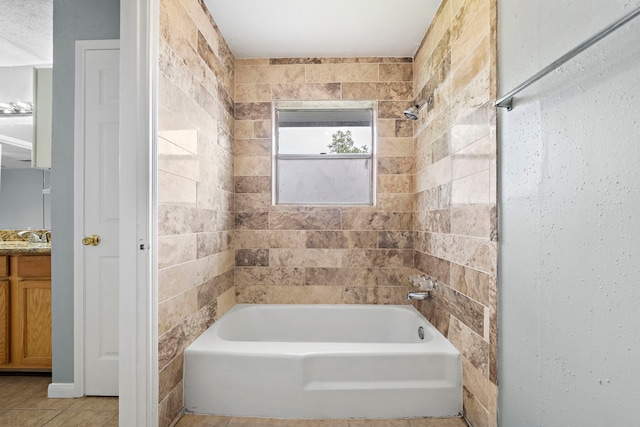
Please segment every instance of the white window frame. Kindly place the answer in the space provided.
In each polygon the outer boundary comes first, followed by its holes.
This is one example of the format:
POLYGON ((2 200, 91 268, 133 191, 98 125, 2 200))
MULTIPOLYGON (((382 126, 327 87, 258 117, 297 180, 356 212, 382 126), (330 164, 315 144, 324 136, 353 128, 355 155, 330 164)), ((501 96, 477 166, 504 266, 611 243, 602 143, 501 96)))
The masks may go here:
POLYGON ((287 206, 303 206, 316 205, 339 206, 375 206, 377 189, 377 102, 373 101, 273 101, 272 106, 272 205, 287 206), (366 154, 341 154, 337 156, 302 154, 279 154, 279 136, 278 111, 283 110, 348 110, 350 109, 368 109, 372 110, 371 141, 371 152, 366 154), (278 174, 277 165, 279 159, 292 160, 318 160, 339 159, 343 160, 354 159, 371 159, 369 195, 369 201, 364 203, 324 202, 310 203, 286 203, 278 202, 278 174))

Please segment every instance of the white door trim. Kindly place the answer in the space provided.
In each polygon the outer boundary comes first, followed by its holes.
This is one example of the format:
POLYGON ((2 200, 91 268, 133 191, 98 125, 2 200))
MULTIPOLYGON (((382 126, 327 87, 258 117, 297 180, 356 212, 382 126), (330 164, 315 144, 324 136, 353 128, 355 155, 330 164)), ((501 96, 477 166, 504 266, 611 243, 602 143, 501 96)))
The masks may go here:
POLYGON ((120 97, 123 107, 120 111, 120 295, 119 349, 120 353, 119 378, 119 426, 154 426, 158 424, 157 254, 157 158, 156 151, 157 127, 157 88, 159 21, 159 0, 120 1, 120 35, 121 39, 120 62, 120 97))
POLYGON ((84 342, 85 320, 84 257, 84 251, 81 241, 84 236, 84 171, 85 142, 84 138, 85 132, 85 91, 84 68, 86 53, 91 50, 119 49, 119 40, 85 40, 76 42, 75 67, 74 157, 74 236, 73 240, 74 260, 74 397, 84 396, 84 368, 85 354, 84 342))

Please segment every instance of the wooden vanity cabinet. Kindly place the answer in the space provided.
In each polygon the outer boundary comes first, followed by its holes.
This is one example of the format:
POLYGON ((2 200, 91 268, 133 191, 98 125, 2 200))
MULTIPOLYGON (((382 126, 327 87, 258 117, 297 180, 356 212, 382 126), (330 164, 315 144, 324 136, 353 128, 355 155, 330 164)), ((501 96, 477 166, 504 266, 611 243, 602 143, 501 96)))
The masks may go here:
POLYGON ((3 334, 0 338, 0 370, 16 370, 45 371, 51 369, 51 271, 50 256, 30 255, 24 255, 12 256, 0 256, 0 330, 3 334))
POLYGON ((0 366, 9 363, 9 340, 10 332, 9 328, 10 322, 10 283, 8 275, 9 275, 9 261, 7 256, 0 256, 0 366))

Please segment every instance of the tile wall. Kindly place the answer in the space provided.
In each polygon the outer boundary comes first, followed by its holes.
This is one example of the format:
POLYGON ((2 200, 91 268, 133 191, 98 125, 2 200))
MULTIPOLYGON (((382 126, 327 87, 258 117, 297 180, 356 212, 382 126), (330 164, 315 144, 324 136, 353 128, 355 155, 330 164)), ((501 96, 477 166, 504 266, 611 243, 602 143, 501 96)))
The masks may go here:
POLYGON ((463 354, 465 416, 473 427, 496 426, 497 373, 497 299, 496 156, 495 109, 492 105, 496 93, 496 0, 444 0, 414 59, 414 96, 418 99, 434 99, 415 124, 415 250, 415 267, 436 278, 444 285, 434 300, 417 303, 419 308, 463 354))
POLYGON ((235 60, 208 12, 199 0, 160 0, 158 162, 158 258, 159 412, 159 426, 167 426, 181 413, 183 406, 183 349, 235 303, 233 284, 234 254, 231 241, 231 232, 234 228, 233 205, 233 125, 235 60))
POLYGON ((496 155, 495 118, 491 100, 495 98, 495 0, 445 0, 414 58, 279 59, 235 60, 205 7, 199 0, 161 0, 160 15, 159 136, 159 310, 160 426, 167 426, 182 410, 182 350, 235 303, 406 303, 407 277, 419 270, 437 278, 444 286, 434 301, 418 302, 417 306, 463 353, 465 414, 474 427, 495 425, 497 387, 496 374, 496 155), (271 206, 271 101, 276 100, 372 100, 378 100, 377 163, 377 205, 373 207, 271 206), (424 99, 434 97, 416 123, 401 116, 413 99, 424 99))
POLYGON ((413 179, 413 125, 401 116, 412 98, 413 65, 411 58, 384 58, 330 59, 307 58, 303 59, 276 59, 238 60, 236 67, 234 174, 235 200, 235 284, 238 303, 403 303, 406 297, 407 277, 413 268, 413 220, 414 216, 413 179), (271 183, 272 128, 271 115, 273 100, 378 100, 377 152, 378 156, 377 205, 373 207, 272 206, 271 183))

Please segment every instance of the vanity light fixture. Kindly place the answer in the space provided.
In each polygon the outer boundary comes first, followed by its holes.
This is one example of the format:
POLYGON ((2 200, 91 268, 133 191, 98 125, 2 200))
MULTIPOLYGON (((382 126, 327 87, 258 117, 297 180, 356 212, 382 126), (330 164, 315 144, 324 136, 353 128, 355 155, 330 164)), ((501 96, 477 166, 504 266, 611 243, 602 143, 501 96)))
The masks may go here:
POLYGON ((34 107, 32 102, 18 101, 12 102, 0 102, 0 116, 32 115, 34 107))

